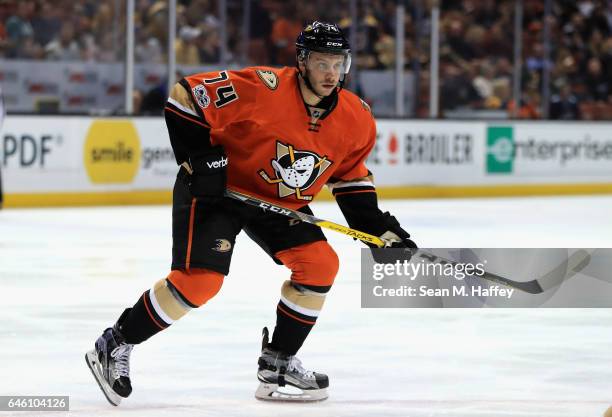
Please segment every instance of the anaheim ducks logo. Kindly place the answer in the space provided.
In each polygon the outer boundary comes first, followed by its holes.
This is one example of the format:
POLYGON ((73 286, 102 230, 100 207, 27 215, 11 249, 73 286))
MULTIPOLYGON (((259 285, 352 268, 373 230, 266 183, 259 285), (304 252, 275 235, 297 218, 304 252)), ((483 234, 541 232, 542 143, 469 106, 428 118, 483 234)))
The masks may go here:
POLYGON ((225 239, 216 239, 215 242, 216 247, 211 248, 215 251, 223 253, 227 252, 231 250, 232 246, 231 242, 225 239))
POLYGON ((277 75, 273 72, 269 70, 256 70, 256 73, 260 79, 269 89, 274 90, 278 87, 279 81, 277 75))
POLYGON ((271 178, 263 169, 258 172, 263 179, 270 184, 278 184, 278 193, 281 198, 293 195, 297 198, 303 200, 312 200, 313 197, 309 195, 302 195, 302 192, 307 189, 331 166, 333 162, 328 160, 325 156, 321 157, 313 152, 307 151, 295 150, 291 145, 287 145, 277 142, 276 151, 276 158, 271 161, 272 168, 274 169, 274 178, 271 178))

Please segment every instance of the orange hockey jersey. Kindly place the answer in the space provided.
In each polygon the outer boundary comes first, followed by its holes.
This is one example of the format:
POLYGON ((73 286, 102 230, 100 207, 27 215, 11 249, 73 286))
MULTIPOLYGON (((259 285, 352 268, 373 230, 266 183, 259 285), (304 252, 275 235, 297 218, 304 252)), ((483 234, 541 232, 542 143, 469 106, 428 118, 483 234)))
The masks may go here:
MULTIPOLYGON (((364 162, 375 144, 376 132, 375 123, 367 104, 350 92, 340 89, 337 99, 329 109, 308 106, 303 101, 299 87, 297 70, 293 68, 250 67, 239 71, 225 71, 196 74, 185 78, 172 89, 165 111, 173 112, 195 128, 210 130, 210 138, 203 136, 201 141, 211 141, 212 145, 223 145, 228 158, 228 188, 283 206, 296 209, 309 203, 327 182, 342 184, 347 190, 368 188, 374 190, 364 162)), ((180 164, 182 156, 176 155, 180 164)))

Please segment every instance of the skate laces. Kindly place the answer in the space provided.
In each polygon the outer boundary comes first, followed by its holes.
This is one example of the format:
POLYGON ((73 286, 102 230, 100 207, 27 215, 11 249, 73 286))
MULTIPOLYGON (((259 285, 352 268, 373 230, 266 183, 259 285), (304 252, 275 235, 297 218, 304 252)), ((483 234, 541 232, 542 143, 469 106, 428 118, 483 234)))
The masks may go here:
POLYGON ((129 377, 129 363, 130 355, 134 345, 130 344, 123 343, 111 351, 110 356, 115 360, 113 372, 115 379, 117 379, 120 377, 129 377))
POLYGON ((296 356, 292 356, 289 362, 288 366, 287 371, 291 372, 294 371, 299 374, 303 377, 307 379, 315 379, 314 372, 312 371, 306 370, 303 366, 301 361, 296 356))

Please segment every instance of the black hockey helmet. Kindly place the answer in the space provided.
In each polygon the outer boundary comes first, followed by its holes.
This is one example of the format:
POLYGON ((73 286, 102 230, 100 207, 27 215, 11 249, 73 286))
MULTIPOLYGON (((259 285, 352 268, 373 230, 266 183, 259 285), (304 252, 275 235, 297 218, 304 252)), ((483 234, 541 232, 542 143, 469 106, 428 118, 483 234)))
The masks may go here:
POLYGON ((306 49, 306 50, 337 54, 341 54, 350 53, 350 44, 337 24, 315 21, 306 26, 296 39, 296 48, 298 51, 306 49))
MULTIPOLYGON (((310 52, 318 52, 344 56, 343 75, 348 74, 351 64, 351 55, 350 44, 337 24, 315 21, 303 28, 296 40, 296 65, 299 71, 299 61, 307 61, 310 52)), ((345 77, 341 77, 340 85, 341 87, 345 77)))
POLYGON ((296 52, 298 60, 304 60, 309 52, 314 51, 318 52, 341 55, 345 56, 347 60, 345 67, 345 75, 350 68, 350 46, 348 41, 341 30, 336 24, 316 21, 306 26, 296 39, 296 52))

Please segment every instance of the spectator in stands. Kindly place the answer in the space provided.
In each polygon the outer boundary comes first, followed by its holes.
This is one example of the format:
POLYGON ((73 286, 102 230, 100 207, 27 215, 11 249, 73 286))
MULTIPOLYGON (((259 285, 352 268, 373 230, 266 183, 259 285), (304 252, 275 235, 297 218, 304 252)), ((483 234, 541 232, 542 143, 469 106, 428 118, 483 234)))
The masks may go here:
POLYGON ((60 13, 60 8, 54 6, 50 0, 42 0, 36 4, 34 15, 32 19, 32 25, 34 33, 34 41, 40 45, 46 45, 53 40, 60 31, 62 24, 60 13))
POLYGON ((560 89, 559 93, 552 96, 549 108, 549 118, 555 120, 573 120, 580 119, 580 111, 578 105, 578 98, 573 94, 571 85, 565 83, 560 89))
POLYGON ((353 46, 354 50, 354 61, 356 65, 362 68, 376 68, 378 64, 375 47, 376 42, 379 37, 378 29, 379 25, 377 20, 371 8, 366 5, 358 10, 358 21, 353 23, 347 9, 343 10, 344 17, 339 21, 339 25, 349 39, 352 31, 356 31, 357 44, 353 46))
POLYGON ((216 15, 216 10, 214 10, 212 2, 208 0, 193 0, 187 4, 185 11, 185 17, 188 25, 193 26, 197 26, 201 24, 211 27, 219 28, 219 21, 216 15))
POLYGON ((603 33, 598 29, 593 29, 588 40, 587 45, 586 52, 588 56, 598 56, 602 53, 602 49, 604 45, 604 41, 605 39, 603 33))
POLYGON ((475 1, 464 1, 464 7, 470 9, 471 13, 474 17, 474 21, 486 28, 490 28, 500 21, 502 14, 501 8, 496 0, 481 0, 475 1))
MULTIPOLYGON (((151 42, 152 38, 156 40, 156 45, 159 45, 162 51, 166 52, 167 42, 168 36, 167 32, 168 26, 168 20, 167 1, 163 0, 156 0, 146 11, 141 18, 143 18, 142 25, 139 29, 143 30, 146 35, 148 40, 147 43, 151 42)), ((160 61, 164 62, 165 58, 160 61)))
POLYGON ((200 37, 202 33, 200 29, 196 27, 185 26, 180 29, 178 38, 176 40, 175 45, 176 63, 183 65, 200 65, 200 54, 198 45, 201 41, 200 37))
POLYGON ((467 60, 474 58, 475 54, 473 46, 468 43, 465 36, 466 31, 463 20, 458 16, 453 16, 445 22, 445 44, 449 49, 448 54, 456 59, 467 60))
MULTIPOLYGON (((483 61, 477 67, 477 75, 472 79, 472 83, 476 91, 482 100, 487 101, 493 94, 493 86, 495 75, 494 69, 492 65, 487 61, 483 61)), ((496 108, 492 105, 489 105, 490 108, 496 108)), ((501 101, 500 104, 501 107, 501 101)))
POLYGON ((80 46, 75 37, 75 32, 73 23, 71 21, 63 22, 59 35, 57 36, 45 46, 45 52, 48 59, 62 61, 73 61, 81 59, 81 51, 80 46))
POLYGON ((505 26, 500 22, 492 25, 485 35, 483 46, 483 50, 488 57, 505 57, 507 60, 513 56, 513 44, 509 40, 509 34, 512 30, 505 26))
POLYGON ((44 48, 35 41, 33 34, 23 37, 21 40, 20 45, 16 52, 14 57, 18 59, 29 60, 44 60, 46 56, 44 48))
POLYGON ((564 47, 560 47, 557 52, 555 61, 552 70, 552 77, 555 79, 568 81, 576 82, 580 77, 577 58, 573 54, 570 49, 564 47))
POLYGON ((470 78, 465 70, 453 63, 448 63, 441 67, 442 73, 440 92, 441 100, 441 107, 445 110, 451 110, 461 108, 467 108, 477 106, 482 101, 472 84, 470 78))
POLYGON ((602 48, 602 52, 601 59, 603 66, 603 71, 604 75, 607 80, 612 80, 612 36, 609 36, 605 41, 602 48))
POLYGON ((5 27, 2 21, 0 19, 0 58, 4 57, 7 53, 7 52, 9 45, 8 38, 7 36, 5 27))
POLYGON ((117 31, 117 28, 113 28, 114 20, 113 16, 114 14, 113 10, 113 6, 107 2, 100 2, 95 13, 92 17, 92 30, 96 39, 101 40, 108 34, 113 32, 113 29, 117 31))
POLYGON ((17 3, 17 8, 16 13, 9 17, 6 22, 5 29, 6 30, 9 42, 9 49, 8 53, 9 57, 15 57, 18 55, 21 44, 24 40, 34 37, 34 30, 31 23, 31 17, 34 11, 34 1, 22 0, 17 3))
MULTIPOLYGON (((118 61, 118 48, 114 47, 114 40, 112 31, 107 33, 103 34, 101 38, 97 44, 99 46, 96 51, 95 61, 103 63, 110 63, 118 61)), ((138 52, 136 52, 136 58, 134 59, 138 60, 138 52)))
POLYGON ((140 63, 164 63, 165 61, 164 49, 161 44, 159 39, 153 36, 150 36, 148 32, 143 28, 139 28, 136 32, 136 37, 135 60, 140 63))
POLYGON ((608 36, 612 33, 611 28, 612 12, 610 2, 606 5, 606 1, 598 0, 600 1, 579 2, 579 6, 584 7, 585 3, 590 3, 590 11, 581 11, 587 18, 587 26, 599 32, 604 36, 608 36))
POLYGON ((199 50, 200 63, 206 64, 215 64, 220 62, 220 40, 217 28, 209 27, 205 26, 201 36, 202 40, 199 50))
POLYGON ((465 39, 470 48, 471 54, 471 59, 481 59, 485 58, 486 54, 486 42, 487 32, 484 27, 476 24, 472 24, 466 31, 465 34, 465 39))
POLYGON ((495 61, 495 71, 496 77, 500 78, 504 77, 510 79, 513 74, 513 65, 509 58, 504 56, 498 57, 495 61))
POLYGON ((608 100, 608 96, 610 93, 610 83, 612 80, 604 75, 601 62, 599 58, 593 57, 587 62, 587 72, 585 77, 586 91, 586 96, 588 100, 604 102, 608 100))
MULTIPOLYGON (((520 101, 520 106, 518 110, 517 117, 519 119, 532 119, 532 120, 541 118, 541 98, 539 92, 536 90, 531 89, 524 93, 520 101)), ((507 108, 509 117, 513 117, 514 113, 514 100, 509 100, 507 108)))
POLYGON ((540 72, 544 67, 544 62, 543 45, 539 41, 532 45, 532 49, 528 53, 525 63, 528 71, 536 71, 540 72))
POLYGON ((375 69, 390 69, 394 68, 395 62, 395 56, 396 52, 395 49, 396 45, 394 37, 385 33, 384 32, 382 27, 379 27, 379 35, 378 39, 375 43, 374 48, 375 52, 376 64, 375 69))

